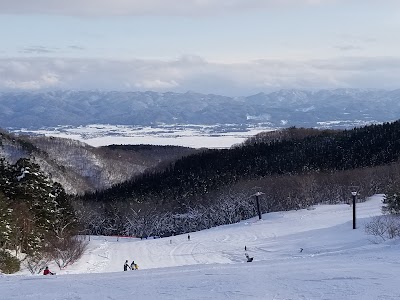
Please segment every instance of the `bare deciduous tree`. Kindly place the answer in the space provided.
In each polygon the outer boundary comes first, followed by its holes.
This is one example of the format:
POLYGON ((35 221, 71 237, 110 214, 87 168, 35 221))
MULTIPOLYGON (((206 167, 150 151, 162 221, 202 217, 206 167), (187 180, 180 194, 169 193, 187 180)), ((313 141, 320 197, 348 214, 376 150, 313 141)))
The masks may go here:
POLYGON ((73 263, 81 257, 87 247, 88 243, 81 238, 72 236, 69 236, 62 239, 54 239, 51 243, 51 249, 49 249, 50 257, 57 265, 60 269, 64 268, 69 265, 73 263))
POLYGON ((32 274, 37 274, 41 272, 47 265, 48 263, 51 259, 47 253, 41 252, 43 253, 37 253, 36 255, 30 256, 31 255, 26 256, 23 262, 23 263, 30 272, 32 274))
POLYGON ((370 222, 365 225, 365 229, 366 233, 374 236, 379 238, 384 241, 388 239, 392 239, 400 236, 400 217, 395 215, 385 215, 381 216, 377 216, 373 218, 371 222, 370 222))

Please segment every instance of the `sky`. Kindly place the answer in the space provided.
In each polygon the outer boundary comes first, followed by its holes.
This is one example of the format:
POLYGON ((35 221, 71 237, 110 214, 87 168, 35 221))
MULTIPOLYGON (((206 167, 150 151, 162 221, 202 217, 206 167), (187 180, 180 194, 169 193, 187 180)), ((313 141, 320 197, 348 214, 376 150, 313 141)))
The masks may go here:
POLYGON ((370 88, 393 89, 399 88, 400 64, 400 1, 394 0, 142 0, 0 0, 0 90, 30 90, 53 89, 142 91, 146 90, 183 92, 190 91, 238 96, 289 88, 311 89, 336 88, 370 88))
POLYGON ((60 271, 53 263, 48 266, 55 276, 32 275, 25 269, 14 275, 0 275, 0 293, 3 299, 11 300, 50 299, 58 300, 147 299, 184 299, 279 300, 287 299, 332 300, 342 299, 355 300, 390 300, 399 299, 398 274, 399 240, 380 240, 366 233, 364 229, 374 216, 381 216, 382 195, 376 195, 357 205, 357 229, 352 229, 352 207, 346 204, 314 206, 313 210, 301 210, 263 214, 261 221, 256 217, 242 222, 190 233, 190 240, 184 235, 155 239, 145 239, 92 236, 87 249, 81 259, 60 271), (126 259, 130 264, 133 259, 139 266, 138 270, 123 272, 123 266, 126 259), (253 261, 247 264, 245 256, 246 251, 253 261))

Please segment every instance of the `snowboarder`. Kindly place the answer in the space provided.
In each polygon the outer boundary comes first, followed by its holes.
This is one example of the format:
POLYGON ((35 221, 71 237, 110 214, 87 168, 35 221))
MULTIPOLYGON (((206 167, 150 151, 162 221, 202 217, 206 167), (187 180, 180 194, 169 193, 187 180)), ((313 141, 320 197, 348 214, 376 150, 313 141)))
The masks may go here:
POLYGON ((51 272, 48 267, 49 266, 46 266, 44 272, 43 270, 43 275, 55 275, 55 273, 51 272))
POLYGON ((300 253, 302 253, 304 249, 302 248, 300 248, 300 253))
POLYGON ((135 265, 136 265, 134 261, 133 260, 130 266, 130 269, 133 270, 137 269, 135 267, 135 265))
POLYGON ((126 270, 131 269, 128 263, 128 260, 126 260, 124 266, 124 271, 128 271, 126 270))
POLYGON ((253 257, 251 257, 247 254, 249 253, 245 253, 246 259, 247 257, 247 262, 252 262, 253 261, 253 257))

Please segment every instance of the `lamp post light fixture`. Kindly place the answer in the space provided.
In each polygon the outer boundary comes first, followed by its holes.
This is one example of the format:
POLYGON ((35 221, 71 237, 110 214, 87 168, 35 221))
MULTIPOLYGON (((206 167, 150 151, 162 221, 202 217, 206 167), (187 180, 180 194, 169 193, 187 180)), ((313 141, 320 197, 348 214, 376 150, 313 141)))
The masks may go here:
POLYGON ((356 201, 357 191, 352 191, 351 194, 352 194, 353 202, 353 229, 356 229, 356 201))
POLYGON ((259 218, 260 221, 262 219, 262 215, 259 201, 259 196, 263 195, 265 193, 259 192, 256 193, 252 196, 255 196, 257 209, 258 214, 259 218))

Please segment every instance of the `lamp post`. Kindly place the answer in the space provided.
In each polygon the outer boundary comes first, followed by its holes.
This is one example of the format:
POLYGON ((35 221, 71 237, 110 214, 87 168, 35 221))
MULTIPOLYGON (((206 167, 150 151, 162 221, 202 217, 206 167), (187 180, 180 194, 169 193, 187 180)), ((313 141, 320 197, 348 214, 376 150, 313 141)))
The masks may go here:
POLYGON ((351 193, 353 198, 353 229, 356 229, 356 197, 357 193, 356 191, 352 191, 351 193))
POLYGON ((257 209, 258 214, 260 221, 262 218, 262 217, 260 205, 259 200, 259 196, 263 195, 265 193, 259 192, 256 193, 252 196, 255 196, 257 209))

